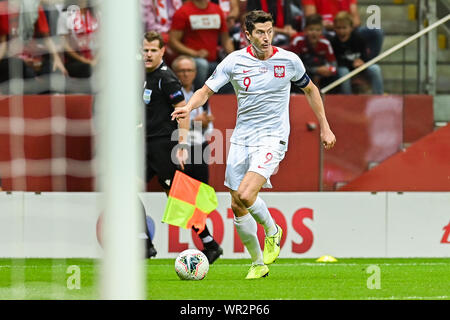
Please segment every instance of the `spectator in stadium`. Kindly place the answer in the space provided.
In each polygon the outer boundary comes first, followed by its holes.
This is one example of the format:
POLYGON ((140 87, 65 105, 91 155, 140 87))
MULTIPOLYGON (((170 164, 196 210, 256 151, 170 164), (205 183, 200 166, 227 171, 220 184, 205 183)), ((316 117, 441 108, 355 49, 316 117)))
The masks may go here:
POLYGON ((43 8, 49 25, 50 33, 52 37, 57 35, 57 27, 58 19, 60 14, 64 8, 65 4, 65 0, 41 0, 41 3, 43 8))
POLYGON ((275 33, 273 44, 279 46, 289 45, 289 39, 299 31, 294 28, 295 20, 301 12, 299 9, 295 10, 299 6, 295 6, 295 0, 247 0, 247 12, 254 10, 261 10, 271 14, 275 21, 274 29, 275 33))
POLYGON ((353 21, 353 25, 357 32, 365 39, 366 39, 369 50, 368 55, 369 60, 379 55, 382 48, 384 35, 381 28, 370 28, 361 26, 361 21, 358 10, 357 0, 302 0, 304 11, 306 17, 315 14, 321 14, 324 20, 324 26, 327 31, 327 35, 331 33, 332 37, 334 30, 334 18, 339 11, 347 11, 351 16, 353 21))
MULTIPOLYGON (((9 57, 7 37, 7 34, 0 30, 0 94, 7 94, 9 91, 9 86, 7 81, 13 78, 19 78, 30 79, 35 77, 35 73, 33 69, 26 64, 24 60, 16 57, 9 57), (21 70, 14 73, 10 75, 10 67, 16 68, 16 70, 21 70)), ((1 15, 0 17, 0 25, 1 23, 1 15)))
MULTIPOLYGON (((183 1, 181 0, 153 1, 155 0, 140 0, 144 31, 156 31, 161 34, 165 43, 169 43, 169 33, 172 23, 174 13, 183 5, 183 1)), ((170 65, 170 64, 177 55, 170 46, 166 46, 164 57, 165 62, 170 65)))
MULTIPOLYGON (((181 84, 171 69, 169 69, 162 59, 164 54, 165 44, 161 35, 155 31, 146 32, 143 42, 143 50, 146 73, 143 98, 145 105, 146 133, 146 181, 149 182, 155 175, 164 190, 168 195, 177 167, 172 158, 172 150, 177 147, 176 156, 180 169, 184 171, 188 153, 186 147, 189 128, 189 118, 176 122, 171 120, 171 113, 176 109, 186 104, 181 84), (178 142, 172 141, 171 137, 178 128, 178 142)), ((199 235, 204 245, 204 252, 211 264, 222 254, 223 250, 213 238, 206 227, 199 235)))
POLYGON ((220 7, 224 13, 227 24, 227 26, 230 31, 234 29, 239 28, 238 23, 239 22, 238 18, 240 13, 239 0, 211 0, 211 2, 212 2, 220 6, 220 7))
MULTIPOLYGON (((353 28, 353 20, 350 14, 345 11, 340 11, 335 17, 333 23, 336 35, 331 41, 338 64, 338 77, 343 77, 356 68, 368 61, 367 48, 365 41, 353 28)), ((364 71, 362 73, 363 76, 367 78, 371 84, 373 94, 384 94, 383 81, 380 67, 376 64, 373 64, 364 71)), ((351 80, 350 79, 341 84, 341 92, 344 94, 352 94, 351 80)))
POLYGON ((66 76, 67 72, 60 57, 56 47, 49 35, 49 29, 48 22, 41 4, 39 0, 24 0, 20 4, 13 2, 4 1, 0 2, 0 38, 2 42, 3 59, 0 63, 1 79, 3 81, 18 77, 27 79, 53 72, 57 70, 66 76), (10 74, 9 63, 12 63, 16 65, 17 74, 10 74), (6 49, 4 42, 7 41, 6 49))
POLYGON ((93 69, 97 64, 97 57, 96 36, 99 25, 97 12, 91 0, 66 0, 64 9, 60 15, 58 20, 57 31, 58 35, 62 37, 62 41, 64 48, 65 65, 68 71, 70 77, 79 78, 87 78, 91 77, 93 69))
POLYGON ((179 54, 183 54, 193 57, 196 63, 197 69, 197 75, 194 83, 196 87, 200 87, 214 70, 218 64, 218 42, 222 46, 227 54, 234 50, 232 42, 229 36, 224 14, 219 6, 207 0, 192 0, 184 3, 182 7, 174 13, 171 29, 169 33, 169 42, 171 47, 179 54))
POLYGON ((175 11, 179 9, 183 5, 183 1, 181 0, 153 1, 155 0, 140 0, 141 6, 141 12, 145 31, 149 31, 152 30, 156 31, 162 35, 164 40, 167 41, 168 39, 168 33, 170 29, 175 11))
POLYGON ((241 18, 242 21, 240 25, 239 24, 239 29, 235 29, 231 35, 232 42, 233 44, 234 50, 238 50, 248 46, 250 44, 249 43, 245 34, 244 29, 242 26, 244 25, 243 22, 245 16, 244 14, 241 18))
MULTIPOLYGON (((213 129, 213 118, 208 101, 201 108, 195 109, 190 113, 190 128, 187 142, 190 146, 189 158, 185 166, 184 173, 204 183, 209 184, 209 172, 207 154, 205 151, 208 145, 208 137, 213 129)), ((196 75, 196 67, 194 59, 188 56, 180 55, 172 62, 172 68, 180 81, 182 85, 182 89, 186 102, 190 99, 195 90, 193 83, 196 75)))
POLYGON ((337 65, 335 56, 330 42, 322 34, 323 26, 322 17, 316 14, 306 17, 304 32, 294 35, 291 41, 290 50, 298 55, 303 62, 307 72, 314 83, 318 86, 326 85, 332 81, 337 73, 337 65))

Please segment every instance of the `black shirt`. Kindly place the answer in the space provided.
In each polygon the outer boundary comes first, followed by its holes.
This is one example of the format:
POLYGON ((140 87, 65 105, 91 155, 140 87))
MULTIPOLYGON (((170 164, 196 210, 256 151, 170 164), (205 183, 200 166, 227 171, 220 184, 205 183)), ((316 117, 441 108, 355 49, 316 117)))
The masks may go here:
POLYGON ((353 61, 359 58, 366 62, 368 61, 367 54, 367 47, 364 39, 358 35, 354 30, 349 39, 345 42, 341 42, 337 36, 335 36, 331 39, 331 43, 337 60, 338 66, 346 66, 349 70, 353 70, 353 61))
POLYGON ((153 71, 146 74, 146 80, 144 86, 143 100, 145 105, 146 123, 146 137, 158 137, 171 136, 173 131, 177 129, 178 127, 177 121, 171 121, 171 114, 174 110, 173 104, 174 105, 184 100, 181 83, 170 68, 163 62, 158 68, 153 71))

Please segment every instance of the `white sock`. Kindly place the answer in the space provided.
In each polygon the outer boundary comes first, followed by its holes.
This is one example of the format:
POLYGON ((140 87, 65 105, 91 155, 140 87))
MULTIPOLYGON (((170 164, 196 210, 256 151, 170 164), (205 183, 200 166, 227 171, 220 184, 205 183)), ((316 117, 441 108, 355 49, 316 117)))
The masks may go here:
POLYGON ((274 221, 272 218, 270 213, 266 205, 263 200, 258 196, 253 205, 247 208, 255 220, 264 227, 265 232, 266 236, 272 236, 276 234, 278 230, 274 221))
POLYGON ((241 240, 251 256, 252 264, 264 264, 262 252, 257 235, 257 224, 250 214, 247 214, 241 217, 234 217, 234 224, 239 235, 241 240))

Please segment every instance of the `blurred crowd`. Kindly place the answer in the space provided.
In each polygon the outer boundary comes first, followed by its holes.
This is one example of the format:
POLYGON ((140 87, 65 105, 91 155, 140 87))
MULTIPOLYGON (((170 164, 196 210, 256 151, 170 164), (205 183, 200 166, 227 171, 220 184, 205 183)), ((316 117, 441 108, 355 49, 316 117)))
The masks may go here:
MULTIPOLYGON (((318 86, 322 87, 347 74, 379 54, 383 43, 383 33, 381 29, 370 29, 362 25, 358 10, 357 0, 140 0, 142 20, 144 31, 155 30, 162 34, 167 45, 164 60, 170 66, 179 55, 191 57, 195 62, 196 72, 194 87, 202 85, 222 59, 231 52, 249 46, 241 26, 242 19, 246 12, 257 9, 271 13, 275 20, 273 44, 298 54, 304 63, 309 75, 318 86)), ((101 17, 98 5, 101 0, 0 0, 0 94, 19 92, 40 94, 47 93, 93 93, 97 91, 94 71, 98 61, 98 35, 101 17)), ((365 93, 382 94, 384 90, 381 69, 375 64, 356 77, 346 81, 332 92, 344 94, 365 93)), ((229 85, 222 88, 221 94, 234 93, 229 85)))

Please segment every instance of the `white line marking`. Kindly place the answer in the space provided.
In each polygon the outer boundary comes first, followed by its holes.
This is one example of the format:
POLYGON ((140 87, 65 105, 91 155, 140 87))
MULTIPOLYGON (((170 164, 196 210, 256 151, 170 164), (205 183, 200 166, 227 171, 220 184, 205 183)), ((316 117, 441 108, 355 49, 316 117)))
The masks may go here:
POLYGON ((369 297, 366 299, 373 300, 410 300, 427 299, 431 300, 444 299, 449 299, 450 297, 450 296, 438 296, 430 297, 412 296, 393 296, 389 297, 369 297))

